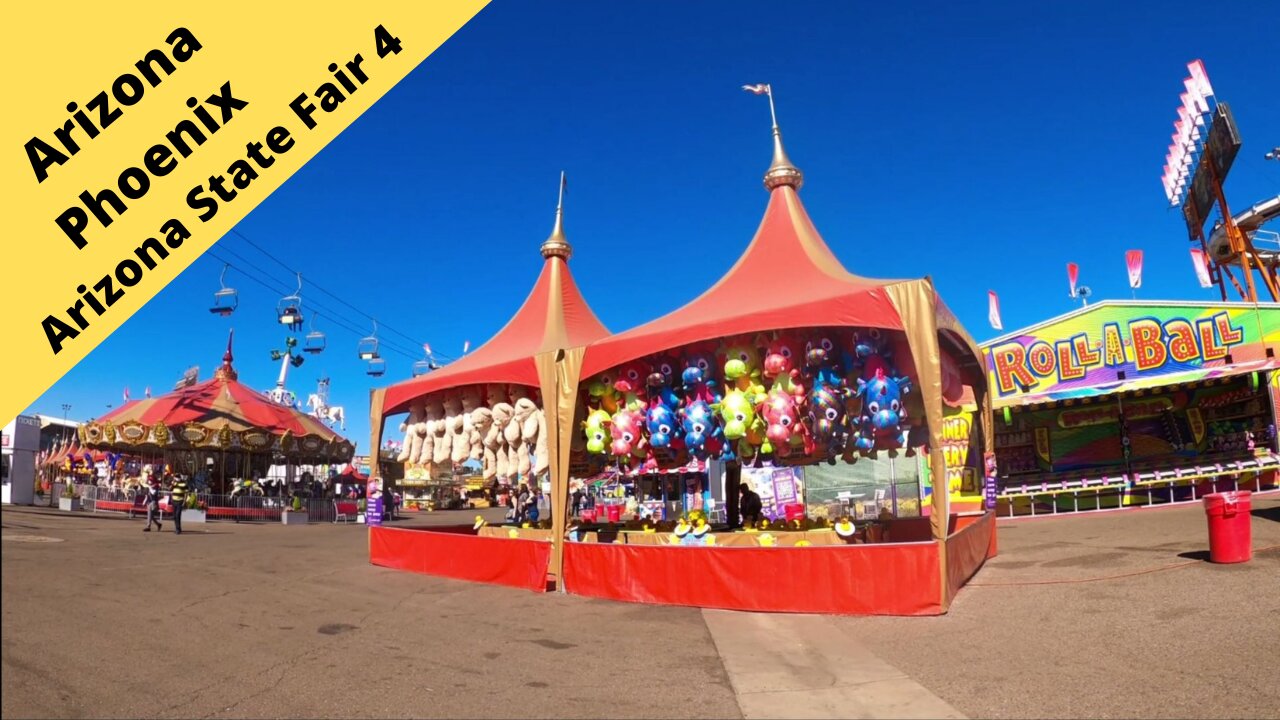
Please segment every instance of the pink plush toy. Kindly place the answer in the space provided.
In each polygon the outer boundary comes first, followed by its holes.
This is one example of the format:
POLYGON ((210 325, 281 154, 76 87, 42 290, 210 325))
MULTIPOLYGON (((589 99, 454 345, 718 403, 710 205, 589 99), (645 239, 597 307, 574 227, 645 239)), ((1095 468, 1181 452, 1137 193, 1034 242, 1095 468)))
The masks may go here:
POLYGON ((772 381, 769 387, 770 395, 777 389, 794 396, 798 401, 804 397, 805 389, 801 379, 800 366, 804 364, 803 349, 805 344, 793 336, 782 335, 769 344, 763 361, 765 377, 772 381))
POLYGON ((780 389, 770 392, 762 406, 761 414, 765 421, 767 442, 763 452, 771 452, 780 457, 788 457, 796 446, 807 446, 808 431, 800 420, 799 407, 794 396, 780 389))

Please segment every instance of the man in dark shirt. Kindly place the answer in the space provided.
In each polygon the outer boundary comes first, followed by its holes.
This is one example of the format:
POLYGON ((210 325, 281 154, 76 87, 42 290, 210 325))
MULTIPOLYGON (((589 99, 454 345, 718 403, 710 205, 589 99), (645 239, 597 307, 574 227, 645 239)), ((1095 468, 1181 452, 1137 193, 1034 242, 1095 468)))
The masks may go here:
POLYGON ((173 481, 170 490, 170 502, 175 534, 182 534, 181 517, 183 508, 189 489, 187 481, 178 475, 173 481))
POLYGON ((741 496, 739 507, 744 527, 750 527, 755 525, 759 521, 762 510, 762 502, 758 494, 751 490, 747 484, 743 483, 739 485, 741 496))
POLYGON ((159 503, 160 497, 160 489, 157 481, 151 480, 146 486, 144 498, 144 503, 146 507, 147 519, 147 523, 144 532, 150 532, 152 523, 158 532, 162 530, 161 519, 161 515, 159 503))

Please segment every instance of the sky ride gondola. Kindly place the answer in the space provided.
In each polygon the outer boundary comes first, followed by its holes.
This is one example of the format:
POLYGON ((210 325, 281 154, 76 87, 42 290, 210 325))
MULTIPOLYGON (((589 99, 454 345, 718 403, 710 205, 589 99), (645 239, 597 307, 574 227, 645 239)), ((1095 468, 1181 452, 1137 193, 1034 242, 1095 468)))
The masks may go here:
POLYGON ((225 264, 220 277, 220 289, 214 293, 214 303, 209 309, 211 313, 224 317, 230 316, 238 306, 238 293, 234 288, 230 288, 225 285, 225 274, 229 265, 225 264))
POLYGON ((318 354, 324 350, 327 344, 326 336, 323 332, 315 330, 314 325, 316 314, 312 314, 310 332, 305 336, 302 350, 307 353, 312 354, 318 354))
POLYGON ((370 359, 369 358, 366 373, 370 376, 375 377, 380 377, 385 374, 386 364, 385 360, 378 357, 370 359))
POLYGON ((297 274, 298 287, 294 294, 283 297, 277 302, 277 312, 279 323, 286 326, 292 331, 296 331, 301 328, 304 318, 301 310, 302 300, 300 296, 302 284, 301 272, 297 274))
POLYGON ((374 329, 371 335, 363 338, 358 342, 357 351, 360 359, 372 362, 380 359, 379 348, 379 342, 377 336, 377 324, 376 319, 372 321, 374 329))
POLYGON ((418 377, 439 368, 435 361, 428 344, 424 344, 425 358, 413 363, 412 370, 413 377, 418 377))

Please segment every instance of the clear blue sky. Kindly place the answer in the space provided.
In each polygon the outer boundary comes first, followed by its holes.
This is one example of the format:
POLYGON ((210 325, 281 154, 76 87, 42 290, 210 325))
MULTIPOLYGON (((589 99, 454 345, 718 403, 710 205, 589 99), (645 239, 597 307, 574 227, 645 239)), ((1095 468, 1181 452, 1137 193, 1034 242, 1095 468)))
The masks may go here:
MULTIPOLYGON (((1076 260, 1098 299, 1129 297, 1122 254, 1133 247, 1147 253, 1142 298, 1211 299, 1195 282, 1180 216, 1167 210, 1159 179, 1187 61, 1202 57, 1220 98, 1231 102, 1246 143, 1228 184, 1228 197, 1238 209, 1280 191, 1280 162, 1261 159, 1280 139, 1280 97, 1274 2, 1040 3, 652 3, 646 4, 497 2, 482 12, 242 222, 237 230, 357 307, 445 354, 458 355, 466 338, 478 345, 502 326, 522 301, 540 268, 539 245, 551 228, 559 170, 568 170, 567 233, 576 250, 571 265, 586 297, 608 328, 620 331, 676 308, 715 282, 749 242, 767 201, 759 180, 771 153, 767 102, 738 90, 743 83, 772 82, 790 155, 807 175, 802 199, 827 242, 850 270, 873 277, 933 276, 943 297, 979 340, 994 335, 986 323, 986 290, 1001 294, 1005 328, 1014 329, 1071 309, 1063 265, 1076 260)), ((227 281, 241 291, 240 310, 226 320, 206 312, 222 264, 206 254, 30 408, 85 419, 120 403, 122 389, 165 391, 193 363, 206 378, 219 361, 228 328, 234 326, 240 380, 267 390, 279 370, 268 354, 284 340, 273 314, 278 296, 232 270, 227 281)), ((332 399, 349 413, 347 434, 367 452, 369 387, 409 377, 412 360, 391 352, 383 379, 368 378, 355 352, 356 335, 321 317, 331 348, 292 373, 289 386, 304 397, 322 373, 333 377, 332 399)), ((212 250, 238 263, 232 252, 251 260, 258 277, 292 291, 289 273, 232 234, 212 250)), ((303 298, 341 310, 362 333, 372 329, 356 312, 305 286, 303 298)), ((383 336, 413 350, 414 344, 385 330, 383 336)))

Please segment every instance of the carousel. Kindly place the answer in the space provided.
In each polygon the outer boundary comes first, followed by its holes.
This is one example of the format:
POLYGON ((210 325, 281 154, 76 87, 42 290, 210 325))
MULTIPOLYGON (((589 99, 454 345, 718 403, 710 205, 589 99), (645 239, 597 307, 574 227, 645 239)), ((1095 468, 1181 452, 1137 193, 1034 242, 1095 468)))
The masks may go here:
MULTIPOLYGON (((552 582, 561 591, 616 600, 762 611, 921 615, 944 613, 962 585, 995 550, 995 521, 990 513, 955 514, 949 509, 947 488, 921 493, 919 516, 899 518, 881 506, 874 513, 831 513, 803 502, 796 468, 820 466, 847 472, 855 463, 918 462, 930 478, 944 478, 964 464, 977 473, 992 474, 983 452, 948 458, 943 441, 945 409, 971 399, 978 407, 972 442, 990 451, 990 414, 982 354, 927 278, 882 281, 849 272, 822 239, 798 197, 804 177, 786 154, 775 118, 772 162, 763 180, 770 197, 758 231, 736 263, 701 295, 671 313, 620 334, 573 337, 528 321, 523 309, 491 343, 503 342, 502 364, 465 359, 436 373, 438 384, 420 378, 372 394, 373 444, 380 443, 384 415, 409 410, 406 445, 421 448, 418 435, 447 439, 455 425, 464 444, 500 472, 516 458, 521 479, 531 456, 536 479, 544 466, 551 517, 493 529, 477 518, 473 534, 373 529, 370 558, 375 564, 542 591, 552 582), (470 384, 490 381, 497 367, 521 368, 521 383, 538 386, 535 445, 518 430, 492 449, 485 443, 494 416, 508 417, 501 395, 486 397, 470 384), (659 496, 649 513, 642 502, 605 503, 606 514, 579 511, 576 488, 597 483, 617 490, 622 478, 658 478, 659 496), (752 477, 787 478, 789 493, 771 517, 754 517, 737 503, 748 469, 752 477), (441 409, 422 403, 428 388, 462 395, 441 409), (671 491, 687 497, 680 515, 664 516, 671 491), (521 346, 507 340, 520 335, 536 339, 521 346)), ((568 250, 558 216, 556 230, 542 249, 550 268, 566 277, 568 250)), ((572 304, 553 296, 551 318, 595 319, 575 292, 572 304)), ((769 86, 751 86, 757 94, 771 94, 769 86)))
POLYGON ((221 495, 253 491, 272 466, 284 465, 290 471, 305 466, 337 465, 350 462, 355 447, 317 418, 273 401, 268 395, 240 383, 233 365, 232 344, 230 336, 222 362, 211 379, 200 382, 193 378, 170 394, 128 402, 119 408, 78 428, 78 441, 81 446, 135 459, 120 477, 113 477, 112 485, 126 490, 140 481, 128 469, 145 465, 166 466, 172 473, 186 476, 201 490, 221 495))

